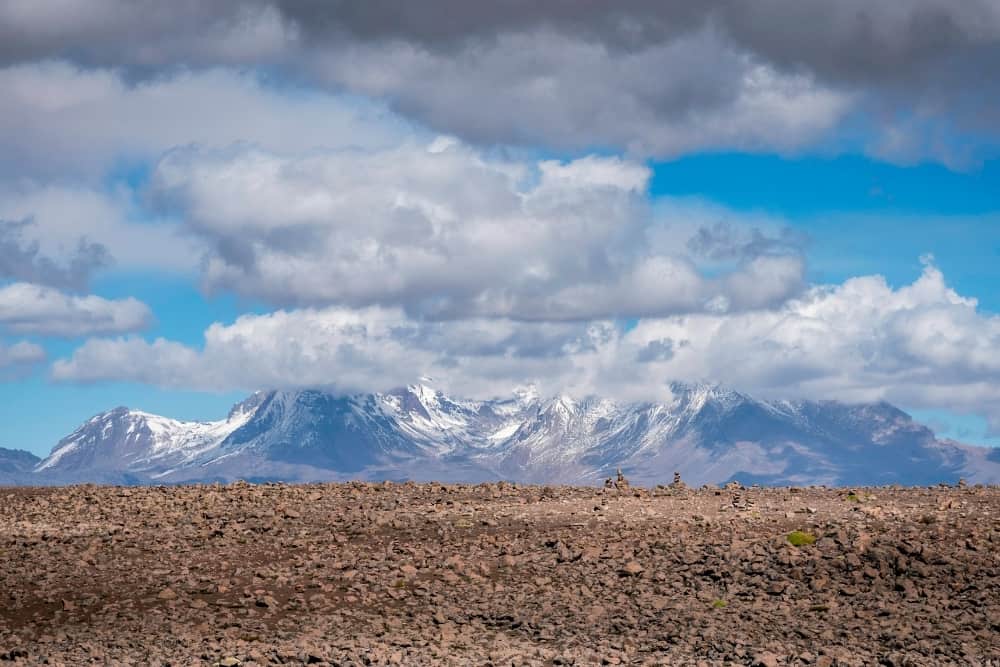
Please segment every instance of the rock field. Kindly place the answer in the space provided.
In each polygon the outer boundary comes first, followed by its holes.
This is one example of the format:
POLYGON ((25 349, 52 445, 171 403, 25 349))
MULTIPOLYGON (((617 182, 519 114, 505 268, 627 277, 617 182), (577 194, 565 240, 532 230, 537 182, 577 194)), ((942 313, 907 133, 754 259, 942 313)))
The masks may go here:
POLYGON ((302 485, 16 488, 0 489, 0 664, 267 665, 271 664, 402 665, 1000 665, 1000 488, 688 488, 681 482, 652 489, 630 489, 624 480, 599 488, 369 483, 302 485))

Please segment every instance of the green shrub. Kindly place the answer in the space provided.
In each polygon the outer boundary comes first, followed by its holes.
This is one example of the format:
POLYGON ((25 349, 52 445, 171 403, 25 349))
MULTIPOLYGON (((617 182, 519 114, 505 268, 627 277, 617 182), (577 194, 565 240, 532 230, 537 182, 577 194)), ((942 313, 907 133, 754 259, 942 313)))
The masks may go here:
POLYGON ((725 608, 728 604, 725 600, 719 599, 713 600, 712 607, 718 609, 725 608))
POLYGON ((787 541, 791 544, 796 547, 811 545, 816 541, 816 537, 813 534, 797 530, 795 530, 787 535, 787 541))

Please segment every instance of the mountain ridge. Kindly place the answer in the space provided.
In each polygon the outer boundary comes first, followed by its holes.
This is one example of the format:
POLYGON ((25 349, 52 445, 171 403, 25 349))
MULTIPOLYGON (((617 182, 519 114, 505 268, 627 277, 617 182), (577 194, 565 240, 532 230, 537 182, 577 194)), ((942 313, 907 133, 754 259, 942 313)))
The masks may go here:
POLYGON ((33 469, 40 463, 41 459, 35 455, 25 450, 0 447, 0 483, 28 483, 33 469))
POLYGON ((677 470, 692 483, 739 481, 772 484, 924 484, 956 481, 961 477, 988 483, 1000 483, 1000 462, 993 451, 942 439, 901 410, 885 402, 853 405, 830 401, 764 401, 719 385, 673 383, 671 402, 620 403, 597 396, 574 398, 564 395, 542 398, 528 388, 503 399, 471 400, 449 397, 425 383, 387 392, 341 396, 320 390, 258 391, 233 406, 224 420, 190 423, 121 407, 96 415, 58 443, 30 474, 35 483, 90 481, 110 483, 161 483, 248 480, 318 481, 356 479, 403 479, 453 481, 511 480, 519 482, 597 484, 620 466, 638 484, 666 483, 677 470))

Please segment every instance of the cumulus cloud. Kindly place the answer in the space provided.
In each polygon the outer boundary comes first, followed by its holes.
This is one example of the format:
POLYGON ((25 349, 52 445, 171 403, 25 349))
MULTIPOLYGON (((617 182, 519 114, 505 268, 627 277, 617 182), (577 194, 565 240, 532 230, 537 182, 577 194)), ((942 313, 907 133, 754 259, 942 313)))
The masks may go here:
POLYGON ((888 400, 912 407, 939 407, 995 418, 1000 400, 1000 361, 994 353, 1000 343, 1000 317, 979 312, 975 300, 963 297, 947 286, 940 271, 929 263, 915 282, 895 289, 878 276, 855 277, 839 285, 817 286, 777 310, 643 319, 627 331, 611 322, 557 323, 470 320, 448 323, 414 320, 398 308, 308 309, 244 316, 231 325, 215 324, 207 330, 201 350, 163 339, 150 343, 137 338, 91 340, 52 367, 55 379, 70 381, 132 380, 164 386, 209 389, 320 386, 347 393, 400 386, 428 375, 440 379, 443 389, 463 395, 487 396, 508 393, 515 385, 535 381, 545 390, 643 400, 661 399, 670 380, 721 382, 762 396, 863 401, 888 400))
POLYGON ((411 143, 383 151, 338 150, 286 156, 244 146, 222 151, 188 149, 171 152, 158 165, 151 180, 150 196, 169 216, 178 217, 212 245, 204 265, 204 280, 210 289, 224 288, 282 305, 402 306, 411 314, 434 318, 491 317, 536 320, 574 320, 665 315, 680 312, 761 308, 779 303, 801 289, 803 268, 800 254, 759 252, 748 246, 731 268, 711 278, 703 274, 685 247, 663 232, 670 224, 652 210, 647 195, 648 167, 618 158, 590 156, 566 162, 493 159, 458 141, 438 138, 428 146, 411 143))
POLYGON ((0 9, 0 60, 12 63, 67 57, 86 67, 120 66, 135 80, 182 68, 204 68, 219 64, 261 66, 325 85, 384 98, 398 110, 436 128, 477 141, 542 144, 565 149, 626 148, 645 155, 666 155, 703 148, 794 150, 820 145, 847 125, 855 137, 861 119, 868 149, 875 153, 903 161, 931 157, 954 161, 979 157, 954 154, 949 146, 972 134, 990 137, 995 151, 1000 130, 1000 113, 988 101, 998 96, 1000 85, 991 68, 1000 50, 1000 10, 992 0, 913 0, 875 5, 865 0, 737 3, 720 0, 698 3, 639 1, 582 4, 574 1, 470 3, 457 0, 437 0, 411 7, 380 0, 356 3, 273 0, 171 3, 63 0, 57 4, 13 0, 0 9), (900 123, 939 128, 943 142, 901 143, 900 123))
POLYGON ((0 379, 9 380, 21 377, 46 359, 45 351, 39 345, 25 341, 21 341, 10 345, 0 344, 0 379))
POLYGON ((39 241, 24 239, 24 229, 33 225, 30 220, 6 221, 0 219, 0 278, 39 283, 63 288, 80 289, 86 286, 93 272, 110 264, 112 257, 104 245, 79 238, 66 263, 60 263, 41 253, 39 241))
POLYGON ((613 332, 610 324, 517 323, 507 320, 465 320, 445 323, 421 322, 408 318, 401 309, 374 307, 354 310, 334 307, 242 316, 231 325, 213 324, 206 332, 202 351, 163 338, 148 342, 139 338, 91 339, 66 360, 60 360, 53 366, 53 376, 60 380, 95 381, 116 378, 166 386, 208 389, 320 386, 347 393, 399 387, 424 376, 439 377, 446 387, 472 394, 488 393, 500 385, 536 378, 552 390, 565 383, 573 372, 574 356, 593 354, 613 332))
POLYGON ((1000 363, 992 352, 1000 342, 1000 317, 978 311, 976 299, 964 297, 948 287, 941 272, 928 262, 917 281, 893 290, 880 275, 852 278, 837 286, 818 286, 777 310, 724 316, 700 315, 640 322, 627 338, 640 346, 667 339, 685 342, 657 371, 678 378, 717 380, 769 397, 806 397, 852 401, 886 400, 911 407, 942 407, 996 418, 1000 392, 995 388, 1000 377, 1000 363))
POLYGON ((147 306, 134 298, 111 300, 93 295, 78 296, 67 294, 53 288, 29 283, 15 283, 0 287, 0 330, 18 334, 32 334, 69 337, 137 331, 151 324, 152 316, 147 306))

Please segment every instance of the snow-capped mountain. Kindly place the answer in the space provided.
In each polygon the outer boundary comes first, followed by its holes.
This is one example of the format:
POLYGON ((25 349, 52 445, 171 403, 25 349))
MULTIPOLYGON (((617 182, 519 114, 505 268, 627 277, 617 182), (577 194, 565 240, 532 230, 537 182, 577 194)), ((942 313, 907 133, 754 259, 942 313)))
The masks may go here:
POLYGON ((122 407, 95 416, 57 444, 50 454, 34 468, 36 473, 79 476, 90 481, 110 481, 141 482, 175 468, 189 465, 216 450, 225 438, 248 421, 254 414, 253 410, 241 411, 241 404, 233 409, 226 420, 211 422, 184 422, 122 407))
POLYGON ((404 479, 454 481, 502 480, 597 484, 620 466, 634 482, 651 485, 670 481, 675 470, 691 483, 739 481, 773 484, 926 484, 959 480, 1000 483, 1000 452, 938 439, 932 432, 889 404, 848 405, 834 402, 763 401, 718 386, 674 384, 671 403, 622 404, 599 398, 574 399, 566 396, 543 399, 528 390, 506 399, 479 401, 453 399, 424 384, 391 392, 341 397, 320 391, 258 392, 234 407, 225 419, 213 422, 183 422, 121 407, 96 416, 61 441, 33 470, 38 483, 85 481, 134 483, 230 480, 234 479, 308 481, 348 479, 404 479))

